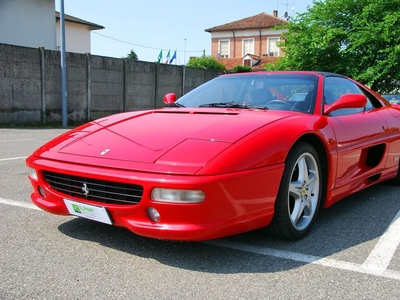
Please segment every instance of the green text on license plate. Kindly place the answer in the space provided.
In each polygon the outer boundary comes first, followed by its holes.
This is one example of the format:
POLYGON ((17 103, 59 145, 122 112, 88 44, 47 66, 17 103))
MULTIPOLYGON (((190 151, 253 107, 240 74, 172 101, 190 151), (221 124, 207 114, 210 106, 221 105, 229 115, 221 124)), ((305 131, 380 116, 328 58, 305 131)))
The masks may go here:
POLYGON ((65 199, 64 198, 64 202, 70 214, 73 215, 80 217, 89 219, 108 224, 112 225, 112 222, 105 207, 91 205, 65 199))

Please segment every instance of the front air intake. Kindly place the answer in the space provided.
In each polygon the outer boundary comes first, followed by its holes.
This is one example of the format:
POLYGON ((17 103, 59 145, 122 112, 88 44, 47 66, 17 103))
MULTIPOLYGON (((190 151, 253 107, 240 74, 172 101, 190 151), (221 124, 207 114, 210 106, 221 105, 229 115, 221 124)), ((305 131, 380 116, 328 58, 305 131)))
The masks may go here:
POLYGON ((43 173, 45 179, 53 190, 64 195, 85 200, 89 200, 102 203, 127 205, 132 204, 138 204, 142 198, 143 192, 143 187, 138 185, 107 181, 62 174, 47 171, 43 173))

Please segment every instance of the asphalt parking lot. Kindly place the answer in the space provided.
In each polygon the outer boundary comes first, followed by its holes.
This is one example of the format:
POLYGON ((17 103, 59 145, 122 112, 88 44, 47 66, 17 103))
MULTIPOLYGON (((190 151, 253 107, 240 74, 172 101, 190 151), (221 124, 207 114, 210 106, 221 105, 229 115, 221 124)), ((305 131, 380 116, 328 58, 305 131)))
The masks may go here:
POLYGON ((380 184, 358 193, 336 204, 329 209, 321 211, 311 233, 303 240, 296 242, 287 242, 268 237, 260 230, 222 239, 203 242, 179 242, 161 241, 137 236, 124 229, 73 217, 54 216, 38 209, 30 201, 31 188, 27 178, 26 157, 42 144, 65 131, 64 129, 0 129, 0 168, 2 176, 0 183, 0 227, 1 243, 0 254, 1 266, 0 299, 340 299, 400 299, 400 186, 380 184))

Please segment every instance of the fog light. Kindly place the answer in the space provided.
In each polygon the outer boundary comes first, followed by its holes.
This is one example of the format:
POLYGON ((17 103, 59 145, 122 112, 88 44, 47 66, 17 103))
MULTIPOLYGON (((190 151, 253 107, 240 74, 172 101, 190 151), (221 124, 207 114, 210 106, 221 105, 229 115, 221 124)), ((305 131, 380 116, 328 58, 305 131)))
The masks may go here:
POLYGON ((147 210, 147 214, 151 221, 156 222, 154 223, 158 223, 160 220, 160 215, 158 211, 154 208, 152 207, 148 207, 147 210))
POLYGON ((40 185, 38 188, 40 195, 44 198, 46 198, 46 194, 44 190, 40 185))
POLYGON ((199 190, 190 190, 170 189, 160 188, 156 188, 152 190, 151 199, 154 201, 162 202, 177 203, 183 203, 187 204, 198 203, 202 202, 204 200, 205 196, 204 192, 199 190))

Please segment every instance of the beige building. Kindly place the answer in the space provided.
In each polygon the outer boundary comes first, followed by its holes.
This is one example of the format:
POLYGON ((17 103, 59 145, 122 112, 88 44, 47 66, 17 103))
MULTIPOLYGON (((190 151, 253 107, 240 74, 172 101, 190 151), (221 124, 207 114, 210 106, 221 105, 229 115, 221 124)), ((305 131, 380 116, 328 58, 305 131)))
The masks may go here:
POLYGON ((0 0, 0 43, 21 46, 32 47, 36 48, 41 47, 52 50, 56 50, 56 42, 55 11, 55 0, 0 0))
MULTIPOLYGON (((34 48, 43 47, 50 50, 59 50, 60 44, 60 14, 55 11, 55 0, 0 0, 0 43, 34 48)), ((91 30, 105 29, 103 26, 96 24, 65 14, 65 28, 66 52, 87 53, 91 53, 91 30)))
MULTIPOLYGON (((97 30, 104 29, 104 27, 100 25, 93 23, 65 14, 64 13, 65 27, 66 52, 85 53, 91 53, 91 30, 97 30)), ((61 44, 60 33, 60 13, 56 11, 56 39, 57 49, 59 49, 61 44)))

